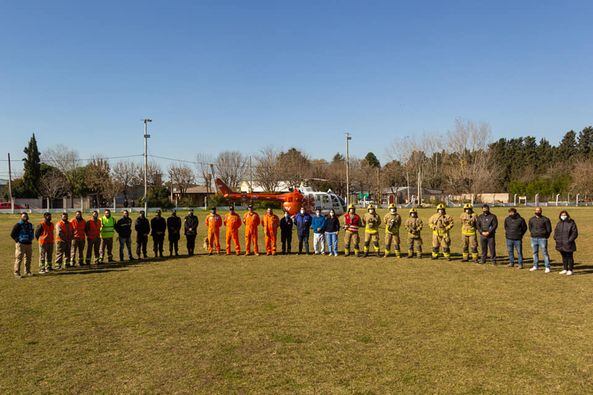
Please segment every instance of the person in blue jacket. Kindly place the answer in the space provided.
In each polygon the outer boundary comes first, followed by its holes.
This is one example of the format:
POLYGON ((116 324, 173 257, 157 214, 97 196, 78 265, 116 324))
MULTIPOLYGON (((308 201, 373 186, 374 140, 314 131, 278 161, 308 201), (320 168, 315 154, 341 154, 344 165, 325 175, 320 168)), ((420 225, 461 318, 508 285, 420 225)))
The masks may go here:
POLYGON ((299 213, 295 216, 294 221, 297 227, 297 234, 299 243, 299 247, 298 254, 301 254, 303 249, 303 244, 305 248, 306 254, 309 254, 309 241, 308 243, 309 235, 309 230, 311 226, 312 219, 310 215, 306 212, 304 208, 301 208, 299 213))
POLYGON ((315 255, 325 255, 325 236, 326 216, 322 215, 321 208, 317 207, 315 213, 315 214, 312 218, 312 225, 314 236, 314 249, 315 255))
POLYGON ((15 253, 14 276, 20 279, 21 275, 21 268, 24 259, 25 267, 25 274, 31 277, 32 244, 34 237, 34 232, 32 224, 29 221, 28 213, 22 212, 20 221, 15 224, 10 235, 15 242, 15 253))

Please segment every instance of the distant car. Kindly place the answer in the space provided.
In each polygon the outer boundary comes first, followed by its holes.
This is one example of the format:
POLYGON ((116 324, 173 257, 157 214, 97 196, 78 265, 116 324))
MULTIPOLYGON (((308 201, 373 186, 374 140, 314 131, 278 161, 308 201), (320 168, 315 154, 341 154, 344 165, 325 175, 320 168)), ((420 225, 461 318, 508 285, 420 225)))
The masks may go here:
MULTIPOLYGON (((0 202, 0 209, 11 209, 11 203, 9 202, 0 202)), ((16 204, 14 204, 14 209, 20 209, 18 210, 25 209, 26 209, 26 207, 16 204)))

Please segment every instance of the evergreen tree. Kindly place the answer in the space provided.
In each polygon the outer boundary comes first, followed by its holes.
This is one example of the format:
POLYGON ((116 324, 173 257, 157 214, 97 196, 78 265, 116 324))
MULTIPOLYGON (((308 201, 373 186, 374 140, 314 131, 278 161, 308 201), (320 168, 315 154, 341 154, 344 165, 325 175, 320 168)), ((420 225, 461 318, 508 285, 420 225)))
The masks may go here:
POLYGON ((34 133, 29 141, 28 146, 23 150, 27 157, 23 159, 24 164, 23 183, 23 196, 30 197, 37 197, 39 192, 39 184, 41 176, 41 169, 40 152, 39 152, 35 135, 34 133))
POLYGON ((577 152, 578 154, 578 149, 576 137, 576 133, 571 130, 566 133, 558 146, 556 151, 557 155, 556 160, 557 163, 567 163, 565 164, 573 163, 576 158, 577 152))
POLYGON ((578 139, 578 152, 581 157, 585 158, 589 158, 593 156, 593 127, 589 126, 582 130, 579 134, 578 139))
POLYGON ((380 168, 380 163, 378 159, 374 153, 373 152, 369 152, 365 157, 364 159, 367 163, 370 166, 376 168, 380 168))

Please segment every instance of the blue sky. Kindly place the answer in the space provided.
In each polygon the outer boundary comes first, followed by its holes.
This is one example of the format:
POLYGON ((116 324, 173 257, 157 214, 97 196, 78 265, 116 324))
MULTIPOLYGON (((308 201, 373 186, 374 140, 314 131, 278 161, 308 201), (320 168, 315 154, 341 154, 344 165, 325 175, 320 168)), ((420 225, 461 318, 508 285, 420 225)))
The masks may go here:
MULTIPOLYGON (((593 36, 591 26, 593 1, 418 1, 136 1, 0 1, 0 153, 4 159, 8 151, 18 159, 30 134, 36 131, 41 149, 61 143, 78 150, 83 158, 96 153, 114 156, 142 153, 142 117, 152 117, 151 153, 190 160, 198 153, 215 153, 230 148, 253 154, 265 146, 302 148, 314 157, 331 158, 336 151, 343 151, 343 132, 348 129, 353 134, 352 153, 361 157, 370 150, 385 160, 385 148, 398 137, 447 132, 457 117, 490 123, 495 137, 533 135, 557 142, 567 129, 579 130, 593 122, 593 36)), ((0 179, 6 172, 5 162, 0 162, 0 179)))

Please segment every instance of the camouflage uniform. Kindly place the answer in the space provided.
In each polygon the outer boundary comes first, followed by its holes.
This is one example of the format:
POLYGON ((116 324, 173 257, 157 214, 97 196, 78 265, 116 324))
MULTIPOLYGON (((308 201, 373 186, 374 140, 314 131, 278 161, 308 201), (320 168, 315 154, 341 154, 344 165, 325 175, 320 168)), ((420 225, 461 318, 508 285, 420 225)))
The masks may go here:
POLYGON ((423 222, 420 218, 409 217, 405 223, 405 227, 408 232, 408 257, 411 258, 413 257, 415 251, 418 258, 422 258, 422 244, 421 231, 423 227, 423 222))
POLYGON ((437 213, 430 217, 429 222, 429 227, 433 230, 432 243, 432 258, 434 259, 438 258, 439 252, 439 246, 442 250, 444 258, 450 259, 450 249, 451 241, 449 232, 453 226, 453 218, 449 215, 443 212, 443 214, 437 213))
POLYGON ((461 222, 462 238, 463 261, 469 261, 469 255, 471 249, 472 260, 477 263, 478 255, 478 245, 476 228, 477 222, 477 217, 475 213, 471 212, 470 213, 464 212, 460 217, 461 222))
POLYGON ((381 224, 381 219, 379 215, 375 212, 371 213, 369 212, 364 215, 363 219, 363 223, 365 226, 365 234, 364 247, 363 249, 365 256, 368 255, 369 248, 371 241, 373 244, 373 246, 378 255, 380 255, 379 236, 379 228, 381 224))
POLYGON ((393 243, 395 255, 399 258, 401 256, 400 249, 400 244, 399 229, 401 225, 401 216, 397 213, 389 213, 384 216, 383 222, 385 223, 385 257, 389 256, 391 249, 392 242, 393 243))

